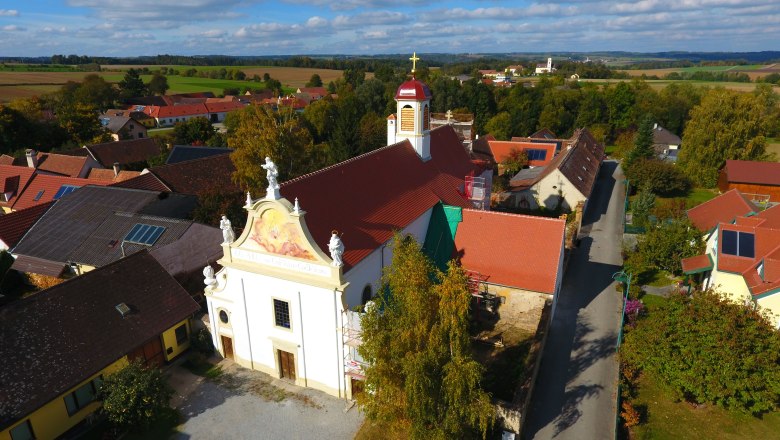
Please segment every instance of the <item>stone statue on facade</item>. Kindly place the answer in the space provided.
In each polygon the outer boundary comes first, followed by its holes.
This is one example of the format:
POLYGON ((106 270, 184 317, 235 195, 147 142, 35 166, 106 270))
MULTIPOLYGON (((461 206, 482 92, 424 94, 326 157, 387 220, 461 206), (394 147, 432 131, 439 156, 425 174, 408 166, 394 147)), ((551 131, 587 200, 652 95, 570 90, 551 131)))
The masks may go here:
POLYGON ((232 227, 230 220, 224 215, 223 215, 220 222, 220 228, 223 234, 223 244, 228 244, 232 243, 235 239, 234 233, 232 227))
POLYGON ((208 286, 214 285, 216 282, 214 269, 209 265, 208 265, 204 268, 203 272, 204 278, 204 283, 208 286))
POLYGON ((332 260, 332 265, 338 267, 343 266, 343 262, 342 258, 344 251, 344 245, 342 241, 337 234, 337 231, 333 230, 328 246, 329 250, 332 260))
POLYGON ((276 166, 272 160, 268 156, 265 159, 265 164, 261 165, 262 168, 266 170, 266 175, 268 183, 267 194, 267 198, 270 198, 276 200, 280 198, 279 191, 279 185, 277 180, 278 176, 278 170, 276 166))

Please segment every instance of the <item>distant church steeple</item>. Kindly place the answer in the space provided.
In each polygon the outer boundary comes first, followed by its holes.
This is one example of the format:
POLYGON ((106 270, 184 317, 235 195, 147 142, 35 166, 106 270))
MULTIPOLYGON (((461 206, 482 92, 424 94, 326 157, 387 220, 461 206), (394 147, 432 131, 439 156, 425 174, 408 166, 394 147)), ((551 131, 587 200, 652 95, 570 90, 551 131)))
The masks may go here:
POLYGON ((413 63, 411 72, 412 78, 401 84, 397 90, 395 97, 397 104, 397 113, 388 117, 388 145, 406 140, 410 142, 422 160, 426 161, 430 159, 430 100, 432 95, 428 86, 415 78, 416 64, 419 59, 415 52, 410 59, 413 63))

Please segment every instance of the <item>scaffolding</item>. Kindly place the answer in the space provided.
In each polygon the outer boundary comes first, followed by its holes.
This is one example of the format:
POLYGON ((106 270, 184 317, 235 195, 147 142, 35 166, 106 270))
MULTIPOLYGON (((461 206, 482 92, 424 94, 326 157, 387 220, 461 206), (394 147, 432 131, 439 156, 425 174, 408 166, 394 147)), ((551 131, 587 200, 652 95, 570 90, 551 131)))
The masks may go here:
POLYGON ((498 308, 501 298, 489 291, 486 282, 488 277, 476 271, 464 270, 467 277, 467 284, 469 292, 472 296, 476 310, 485 310, 490 313, 494 313, 498 308))
POLYGON ((361 380, 365 380, 365 370, 366 364, 362 359, 357 352, 358 347, 362 344, 362 335, 360 323, 361 313, 345 309, 342 313, 342 332, 343 358, 345 379, 350 378, 361 380))
POLYGON ((465 197, 473 204, 476 209, 484 210, 486 205, 486 200, 488 192, 486 190, 486 182, 484 177, 474 176, 465 176, 465 197))

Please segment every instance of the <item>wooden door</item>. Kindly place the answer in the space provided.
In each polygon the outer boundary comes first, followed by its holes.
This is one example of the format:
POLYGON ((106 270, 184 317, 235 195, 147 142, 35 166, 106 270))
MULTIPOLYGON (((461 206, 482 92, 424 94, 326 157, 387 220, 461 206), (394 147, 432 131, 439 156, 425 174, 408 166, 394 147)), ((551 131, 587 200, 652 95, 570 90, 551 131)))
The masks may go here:
POLYGON ((295 371, 294 354, 280 350, 278 350, 278 354, 279 360, 281 377, 289 379, 294 381, 296 378, 295 371))
POLYGON ((231 338, 223 335, 221 335, 221 340, 223 351, 223 356, 226 358, 233 359, 234 357, 233 351, 232 340, 231 338))

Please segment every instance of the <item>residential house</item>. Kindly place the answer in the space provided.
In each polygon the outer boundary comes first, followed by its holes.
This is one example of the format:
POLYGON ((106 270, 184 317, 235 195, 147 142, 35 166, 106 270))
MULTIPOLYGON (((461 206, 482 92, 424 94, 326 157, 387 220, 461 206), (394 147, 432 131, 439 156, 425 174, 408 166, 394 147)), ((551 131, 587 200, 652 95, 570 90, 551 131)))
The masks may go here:
POLYGON ((329 95, 330 95, 326 87, 303 87, 297 89, 296 93, 301 94, 308 94, 313 101, 319 100, 329 95))
POLYGON ((486 78, 493 79, 497 78, 497 76, 501 74, 501 72, 491 69, 482 69, 484 70, 479 70, 479 72, 482 78, 486 78))
POLYGON ((655 122, 653 130, 653 147, 656 154, 659 158, 671 161, 676 161, 677 159, 681 143, 681 138, 658 124, 655 122))
POLYGON ((162 148, 152 139, 147 137, 140 139, 123 140, 98 144, 88 145, 78 149, 68 151, 66 154, 77 156, 85 156, 89 157, 98 163, 102 169, 113 170, 117 175, 121 169, 142 169, 150 159, 160 156, 163 152, 162 148))
MULTIPOLYGON (((719 221, 713 229, 708 232, 705 254, 681 260, 683 272, 700 281, 702 289, 715 288, 737 303, 754 304, 770 312, 775 325, 780 328, 780 262, 780 206, 776 205, 761 212, 750 212, 727 221, 719 221)), ((729 195, 730 199, 735 199, 735 195, 729 195)), ((719 197, 727 197, 727 193, 719 197)))
POLYGON ((189 146, 191 145, 174 145, 166 161, 167 165, 214 156, 233 153, 233 149, 221 147, 189 146))
MULTIPOLYGON (((87 176, 92 168, 101 168, 101 164, 89 157, 83 157, 47 152, 38 152, 29 148, 25 154, 27 166, 35 170, 37 174, 41 174, 83 178, 87 176)), ((14 163, 21 165, 18 161, 14 163)))
POLYGON ((198 104, 190 104, 159 106, 146 106, 143 111, 155 120, 158 127, 171 127, 180 122, 184 122, 197 117, 209 119, 209 111, 203 102, 198 104))
POLYGON ((16 196, 11 198, 10 205, 4 206, 4 210, 7 212, 20 210, 57 200, 87 185, 93 185, 104 186, 113 182, 106 180, 99 180, 76 178, 55 175, 41 174, 34 172, 28 179, 25 186, 16 196))
POLYGON ((545 127, 530 135, 529 137, 533 139, 539 139, 552 140, 557 138, 556 134, 550 130, 551 129, 545 127))
POLYGON ((511 192, 509 203, 516 207, 527 209, 536 209, 542 206, 551 210, 561 209, 567 211, 573 210, 581 201, 585 207, 596 182, 604 155, 604 146, 596 141, 586 129, 578 129, 569 143, 547 166, 522 170, 510 180, 511 192))
POLYGON ((130 117, 140 124, 147 128, 154 128, 156 124, 155 120, 148 115, 143 111, 145 106, 141 105, 132 105, 126 109, 109 109, 104 112, 105 115, 111 117, 121 116, 126 117, 130 117))
POLYGON ((0 370, 0 440, 34 439, 45 440, 59 438, 86 421, 100 406, 95 393, 105 377, 115 372, 132 360, 138 359, 148 365, 161 365, 174 359, 189 347, 191 328, 190 319, 199 308, 189 295, 148 252, 140 252, 106 266, 0 308, 0 355, 8 367, 0 370))
POLYGON ((3 212, 8 213, 14 211, 13 206, 17 201, 20 195, 25 189, 30 180, 36 172, 33 168, 12 165, 13 161, 9 164, 0 165, 0 184, 2 184, 2 193, 0 196, 0 208, 2 208, 3 212))
POLYGON ((209 120, 213 123, 223 123, 228 112, 244 108, 247 105, 237 100, 236 101, 214 102, 207 102, 205 105, 208 112, 209 120))
POLYGON ((471 146, 474 139, 474 132, 473 128, 474 118, 473 114, 455 114, 448 110, 446 113, 431 113, 430 125, 432 130, 445 125, 449 125, 453 127, 462 143, 467 150, 471 150, 471 146))
POLYGON ((770 202, 775 203, 780 202, 780 162, 767 162, 732 160, 727 160, 725 165, 720 172, 717 186, 723 192, 733 189, 739 189, 744 195, 749 193, 750 197, 762 202, 770 202))
POLYGON ((532 167, 540 167, 548 165, 553 159, 556 153, 557 144, 553 143, 528 142, 506 141, 498 141, 491 135, 486 135, 474 144, 474 149, 481 153, 488 154, 494 167, 497 169, 499 176, 505 172, 503 163, 508 159, 512 151, 521 151, 525 152, 528 158, 528 165, 532 167))
MULTIPOLYGON (((431 130, 428 119, 431 94, 426 85, 414 78, 400 85, 396 93, 397 113, 388 123, 388 137, 396 143, 275 186, 271 183, 262 197, 247 200, 247 225, 238 238, 223 245, 222 269, 206 279, 206 295, 214 344, 222 354, 241 365, 338 396, 350 397, 361 372, 352 332, 359 319, 350 311, 363 306, 376 294, 383 268, 390 264, 393 250, 388 246, 395 231, 415 238, 437 262, 459 255, 462 263, 471 262, 499 285, 503 282, 531 291, 555 292, 558 281, 564 221, 500 214, 495 217, 471 210, 483 202, 483 194, 468 193, 468 181, 483 171, 472 162, 451 125, 431 130), (507 259, 520 266, 540 251, 530 246, 544 247, 546 256, 540 257, 535 281, 501 277, 505 267, 480 268, 477 256, 489 251, 479 239, 469 239, 470 230, 485 232, 498 225, 513 231, 527 228, 537 232, 537 239, 521 249, 509 251, 507 259)), ((490 186, 483 189, 489 198, 490 186)))
MULTIPOLYGON (((146 249, 154 249, 179 240, 194 224, 189 217, 196 204, 195 197, 189 196, 115 187, 101 187, 89 185, 61 198, 40 218, 11 251, 16 259, 11 268, 19 271, 64 278, 84 273, 106 265, 127 255, 146 249)), ((214 237, 220 234, 216 228, 212 228, 214 237)))
POLYGON ((40 218, 55 202, 51 201, 45 203, 0 216, 0 251, 8 250, 14 247, 22 237, 40 218))
POLYGON ((511 65, 506 68, 506 70, 512 73, 512 75, 516 76, 521 74, 524 68, 522 65, 511 65))
POLYGON ((146 169, 137 177, 115 184, 121 187, 178 193, 198 196, 216 191, 231 192, 240 192, 244 191, 231 179, 235 168, 229 154, 220 154, 202 158, 162 165, 146 169))
POLYGON ((148 137, 147 127, 142 124, 131 117, 127 116, 112 116, 104 113, 100 118, 101 124, 110 132, 112 137, 115 141, 119 141, 121 139, 139 139, 148 137))

